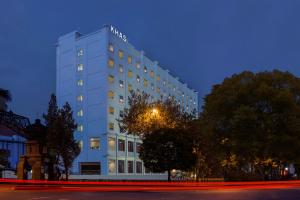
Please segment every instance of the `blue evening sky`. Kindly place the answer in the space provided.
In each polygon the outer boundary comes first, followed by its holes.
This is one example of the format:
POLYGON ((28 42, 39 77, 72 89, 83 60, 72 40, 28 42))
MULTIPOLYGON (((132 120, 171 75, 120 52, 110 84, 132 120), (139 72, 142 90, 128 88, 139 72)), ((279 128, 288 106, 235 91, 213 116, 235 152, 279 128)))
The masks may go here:
POLYGON ((168 69, 191 87, 199 91, 200 107, 203 97, 210 92, 212 85, 219 83, 226 77, 244 70, 259 71, 278 69, 291 72, 300 77, 300 1, 296 0, 156 0, 111 0, 107 1, 95 0, 0 0, 0 87, 11 90, 13 100, 8 107, 16 113, 30 117, 32 121, 46 111, 50 94, 55 92, 55 44, 59 36, 72 31, 77 30, 84 34, 89 33, 101 28, 105 24, 113 24, 122 32, 126 34, 132 44, 139 50, 144 50, 151 59, 158 61, 161 66, 168 69))

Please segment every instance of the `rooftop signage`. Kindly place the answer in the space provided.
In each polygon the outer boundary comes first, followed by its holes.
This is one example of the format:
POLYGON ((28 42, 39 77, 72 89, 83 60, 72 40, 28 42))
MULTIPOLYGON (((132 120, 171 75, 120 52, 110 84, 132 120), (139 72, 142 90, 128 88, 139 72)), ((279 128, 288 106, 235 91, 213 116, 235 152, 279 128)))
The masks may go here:
POLYGON ((116 29, 114 26, 110 25, 110 31, 125 42, 127 42, 128 41, 126 35, 116 29))

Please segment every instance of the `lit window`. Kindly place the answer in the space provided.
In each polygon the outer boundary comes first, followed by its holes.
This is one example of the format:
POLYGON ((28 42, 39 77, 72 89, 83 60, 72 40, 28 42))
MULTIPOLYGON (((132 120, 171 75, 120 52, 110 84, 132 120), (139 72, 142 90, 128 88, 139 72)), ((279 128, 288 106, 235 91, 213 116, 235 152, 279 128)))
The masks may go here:
POLYGON ((124 98, 121 94, 119 97, 119 101, 120 103, 124 103, 124 98))
POLYGON ((114 66, 114 60, 110 58, 108 61, 108 66, 111 68, 115 67, 114 66))
POLYGON ((83 141, 81 139, 78 144, 81 151, 82 151, 83 147, 83 141))
POLYGON ((127 164, 127 172, 129 173, 133 173, 133 163, 135 162, 131 161, 128 161, 127 164))
POLYGON ((121 50, 119 50, 118 54, 120 59, 123 59, 124 55, 124 52, 121 50))
POLYGON ((124 111, 122 110, 119 111, 119 115, 122 119, 124 116, 124 111))
POLYGON ((160 93, 160 88, 158 86, 156 89, 157 93, 160 93))
POLYGON ((196 105, 196 102, 194 100, 194 105, 196 105))
POLYGON ((151 78, 152 77, 154 77, 154 72, 152 70, 150 73, 151 78))
POLYGON ((128 76, 129 78, 133 77, 133 73, 130 69, 128 72, 128 76))
POLYGON ((119 80, 119 84, 120 88, 123 88, 124 86, 124 82, 121 80, 119 80))
POLYGON ((110 48, 108 48, 110 52, 114 52, 114 48, 112 44, 110 42, 109 47, 110 48))
POLYGON ((163 81, 163 85, 165 86, 166 85, 166 81, 163 81))
POLYGON ((77 101, 82 102, 83 100, 83 95, 79 95, 78 97, 77 95, 77 101))
POLYGON ((125 161, 123 160, 118 160, 118 173, 125 173, 125 161))
POLYGON ((80 49, 77 51, 77 55, 78 57, 83 56, 84 51, 82 50, 84 49, 80 49))
POLYGON ((100 148, 100 139, 98 138, 90 138, 90 149, 99 150, 100 148))
POLYGON ((139 83, 140 82, 140 78, 138 74, 136 77, 137 82, 139 83))
POLYGON ((125 151, 125 140, 119 139, 118 140, 118 151, 125 151))
POLYGON ((119 72, 122 73, 123 73, 124 70, 122 65, 119 65, 119 72))
POLYGON ((147 68, 148 67, 144 66, 144 72, 147 73, 147 68))
POLYGON ((114 81, 114 76, 113 75, 109 75, 108 78, 109 83, 113 83, 114 81))
POLYGON ((78 133, 79 132, 83 132, 83 125, 78 125, 77 128, 78 133))
POLYGON ((83 110, 81 108, 77 113, 78 118, 79 117, 82 117, 83 115, 83 110))
POLYGON ((116 171, 116 167, 115 160, 111 159, 109 159, 109 173, 115 173, 116 171))
POLYGON ((184 95, 186 94, 182 93, 182 97, 186 96, 184 95))
POLYGON ((161 76, 157 75, 157 81, 160 81, 160 77, 161 76))
POLYGON ((142 162, 138 161, 136 161, 136 173, 142 173, 142 162))
POLYGON ((136 143, 136 153, 139 153, 141 148, 141 143, 136 143))
POLYGON ((130 56, 128 56, 127 60, 129 65, 130 64, 132 63, 132 57, 130 56))
POLYGON ((116 142, 115 138, 108 138, 108 142, 109 150, 111 151, 115 151, 116 147, 116 142))
POLYGON ((109 114, 112 114, 113 116, 114 112, 114 108, 113 107, 109 107, 109 114))
POLYGON ((132 141, 128 141, 128 152, 134 152, 134 142, 132 141))
POLYGON ((148 82, 145 78, 144 80, 144 86, 147 87, 148 86, 148 82))
POLYGON ((108 97, 111 99, 114 99, 114 92, 113 91, 109 91, 108 93, 108 97))
POLYGON ((130 93, 133 89, 131 84, 128 84, 128 90, 130 93))
POLYGON ((109 125, 109 130, 114 130, 114 123, 110 122, 109 125))
POLYGON ((77 85, 79 86, 83 86, 83 79, 82 81, 81 79, 77 81, 77 85))
POLYGON ((138 61, 136 64, 136 68, 139 69, 140 69, 140 63, 138 61))
POLYGON ((77 71, 83 71, 83 64, 78 64, 77 67, 77 71))

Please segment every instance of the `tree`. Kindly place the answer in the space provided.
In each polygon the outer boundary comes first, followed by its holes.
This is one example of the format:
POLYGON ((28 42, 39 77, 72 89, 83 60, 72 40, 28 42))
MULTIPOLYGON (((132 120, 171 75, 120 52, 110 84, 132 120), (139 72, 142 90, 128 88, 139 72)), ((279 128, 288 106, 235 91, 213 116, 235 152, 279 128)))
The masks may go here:
POLYGON ((195 118, 195 114, 189 114, 183 111, 180 106, 173 98, 151 102, 147 93, 141 93, 143 94, 132 92, 129 98, 129 107, 124 110, 124 115, 119 121, 120 128, 122 132, 126 132, 137 135, 142 136, 150 133, 158 129, 165 128, 187 127, 188 123, 194 118, 195 118))
POLYGON ((298 152, 300 145, 300 79, 287 72, 283 72, 276 70, 270 72, 262 72, 258 73, 244 72, 225 79, 222 84, 214 86, 211 93, 204 98, 205 102, 202 115, 204 122, 207 126, 212 127, 211 131, 222 149, 223 155, 223 159, 222 164, 224 168, 225 175, 233 171, 237 171, 241 173, 254 174, 258 172, 263 179, 266 174, 270 177, 275 173, 273 169, 279 170, 288 163, 299 163, 300 159, 298 152))
POLYGON ((2 171, 6 168, 10 167, 10 163, 8 157, 9 159, 10 152, 8 150, 4 149, 0 149, 0 179, 2 175, 2 171))
POLYGON ((168 181, 171 181, 171 169, 188 170, 192 169, 194 165, 196 160, 196 156, 193 150, 193 143, 191 138, 186 130, 182 129, 167 128, 165 129, 158 129, 150 134, 146 134, 142 143, 140 153, 140 157, 143 161, 146 168, 153 172, 168 172, 168 181))
POLYGON ((70 167, 71 167, 74 160, 80 153, 79 145, 74 138, 73 134, 77 126, 73 118, 73 113, 71 107, 67 102, 63 107, 64 108, 59 109, 56 103, 56 99, 55 95, 52 95, 49 104, 48 113, 44 116, 47 126, 47 145, 50 151, 50 155, 55 158, 54 162, 56 166, 56 170, 60 173, 59 167, 60 165, 64 167, 66 178, 68 181, 69 171, 70 167))
POLYGON ((9 91, 10 90, 7 90, 0 88, 0 110, 6 110, 7 108, 7 102, 11 101, 12 100, 11 95, 9 91))

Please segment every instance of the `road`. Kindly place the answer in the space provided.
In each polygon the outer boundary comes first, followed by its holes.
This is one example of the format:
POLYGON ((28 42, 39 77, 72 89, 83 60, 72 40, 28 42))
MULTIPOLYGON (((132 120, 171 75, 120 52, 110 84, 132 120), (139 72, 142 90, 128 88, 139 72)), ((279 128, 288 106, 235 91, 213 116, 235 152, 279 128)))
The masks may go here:
POLYGON ((183 191, 161 192, 92 192, 88 192, 52 191, 19 191, 1 188, 0 191, 0 199, 3 200, 95 200, 99 199, 104 200, 129 200, 133 199, 140 200, 278 200, 300 200, 300 190, 296 188, 282 189, 266 189, 262 190, 252 189, 215 190, 203 191, 205 190, 197 191, 183 191))

